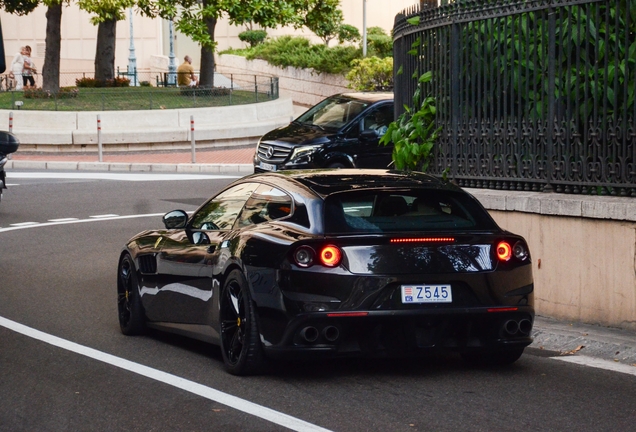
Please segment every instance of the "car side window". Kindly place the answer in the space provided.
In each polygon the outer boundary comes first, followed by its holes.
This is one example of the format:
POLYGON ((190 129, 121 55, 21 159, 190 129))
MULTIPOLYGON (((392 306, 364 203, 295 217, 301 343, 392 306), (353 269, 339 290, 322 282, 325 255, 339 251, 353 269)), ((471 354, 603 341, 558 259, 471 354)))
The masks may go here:
POLYGON ((393 121, 393 105, 384 105, 366 115, 365 116, 362 121, 362 130, 374 130, 379 137, 383 136, 386 132, 390 123, 393 121))
POLYGON ((235 222, 241 210, 252 193, 255 190, 259 187, 259 183, 245 183, 233 187, 221 193, 209 201, 193 215, 190 226, 192 229, 211 230, 222 230, 231 229, 235 222))
POLYGON ((251 196, 247 201, 240 215, 237 223, 239 227, 244 227, 250 225, 284 218, 292 214, 292 198, 284 192, 279 189, 272 186, 265 185, 261 185, 251 196))

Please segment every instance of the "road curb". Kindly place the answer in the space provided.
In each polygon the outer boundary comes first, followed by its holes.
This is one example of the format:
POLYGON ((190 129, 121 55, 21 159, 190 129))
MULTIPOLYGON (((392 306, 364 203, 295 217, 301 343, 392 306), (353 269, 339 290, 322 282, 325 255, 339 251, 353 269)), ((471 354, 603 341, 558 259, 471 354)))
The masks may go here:
POLYGON ((537 316, 535 320, 533 334, 534 341, 529 347, 551 351, 556 351, 564 355, 581 355, 603 359, 636 367, 636 333, 625 329, 611 328, 579 323, 570 323, 545 317, 537 316))

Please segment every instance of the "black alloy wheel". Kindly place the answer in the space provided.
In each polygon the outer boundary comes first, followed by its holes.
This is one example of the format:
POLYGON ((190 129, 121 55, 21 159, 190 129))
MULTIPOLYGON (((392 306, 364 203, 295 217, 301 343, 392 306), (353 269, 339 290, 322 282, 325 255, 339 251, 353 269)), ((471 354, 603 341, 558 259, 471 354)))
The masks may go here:
POLYGON ((254 306, 252 302, 247 282, 240 270, 233 270, 229 275, 222 290, 220 300, 220 325, 221 349, 226 370, 230 373, 236 375, 250 375, 262 372, 265 364, 265 358, 261 343, 255 316, 254 306))
POLYGON ((485 351, 467 352, 461 354, 462 359, 469 364, 476 366, 503 366, 511 364, 515 362, 520 358, 524 351, 524 348, 516 348, 512 349, 498 349, 485 351))
POLYGON ((135 266, 132 257, 128 254, 124 254, 121 259, 118 267, 117 290, 118 313, 121 332, 126 335, 139 335, 144 333, 146 329, 145 320, 145 316, 139 293, 139 286, 135 266))

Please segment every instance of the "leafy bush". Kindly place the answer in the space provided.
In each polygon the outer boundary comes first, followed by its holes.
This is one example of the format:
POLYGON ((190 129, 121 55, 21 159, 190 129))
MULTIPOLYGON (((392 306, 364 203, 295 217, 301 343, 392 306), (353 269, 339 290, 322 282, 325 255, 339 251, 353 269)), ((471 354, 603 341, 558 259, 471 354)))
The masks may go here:
POLYGON ((356 59, 360 58, 362 53, 360 48, 351 46, 336 46, 332 48, 324 46, 318 46, 317 55, 314 60, 309 66, 321 74, 323 72, 333 74, 344 74, 351 69, 351 62, 356 59))
POLYGON ((92 88, 97 87, 97 80, 93 78, 89 78, 83 77, 85 78, 80 78, 75 80, 77 88, 78 87, 85 88, 92 88))
POLYGON ((121 77, 117 77, 113 79, 104 81, 96 80, 95 78, 91 78, 83 77, 85 78, 76 79, 76 83, 77 87, 91 88, 102 87, 128 87, 130 84, 130 79, 121 77))
POLYGON ((309 40, 303 37, 283 36, 259 45, 245 54, 248 59, 262 59, 273 65, 283 67, 312 68, 319 73, 329 73, 338 74, 348 71, 352 60, 361 57, 361 52, 359 48, 348 46, 338 46, 331 48, 324 45, 312 45, 309 40))
POLYGON ((367 42, 368 54, 371 56, 375 56, 383 58, 392 56, 393 42, 392 37, 386 34, 386 32, 380 27, 370 27, 367 31, 367 42))
POLYGON ((240 32, 238 36, 241 41, 248 43, 250 47, 254 47, 260 44, 264 41, 267 36, 267 32, 264 30, 246 30, 248 31, 240 32))
POLYGON ((151 83, 148 81, 140 81, 139 85, 141 86, 139 87, 151 87, 151 83))
POLYGON ((23 94, 24 98, 35 99, 46 99, 54 97, 58 99, 77 98, 80 90, 76 87, 61 87, 57 93, 54 93, 48 90, 45 90, 38 88, 25 89, 23 94))
POLYGON ((432 72, 428 71, 419 77, 419 85, 413 96, 413 109, 405 107, 406 111, 390 124, 387 131, 380 140, 381 144, 386 145, 392 142, 394 146, 392 156, 396 169, 403 170, 419 170, 423 172, 427 170, 432 154, 433 147, 442 129, 436 126, 435 119, 437 110, 435 98, 429 95, 422 98, 421 94, 423 85, 432 81, 432 72))
POLYGON ((346 76, 350 82, 348 87, 361 91, 368 91, 389 90, 393 88, 393 57, 380 58, 374 56, 361 59, 354 59, 352 62, 352 68, 346 76))
POLYGON ((361 35, 359 31, 355 26, 347 24, 342 24, 338 29, 338 40, 340 43, 349 42, 355 42, 361 40, 361 35))
POLYGON ((107 80, 105 84, 105 87, 129 87, 130 83, 130 79, 122 77, 117 77, 111 80, 107 80))

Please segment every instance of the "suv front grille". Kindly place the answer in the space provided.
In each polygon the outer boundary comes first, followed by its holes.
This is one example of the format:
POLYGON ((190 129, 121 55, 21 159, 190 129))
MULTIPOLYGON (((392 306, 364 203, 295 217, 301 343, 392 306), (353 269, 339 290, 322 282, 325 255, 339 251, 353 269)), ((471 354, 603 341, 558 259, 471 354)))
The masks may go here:
POLYGON ((291 152, 290 148, 277 145, 270 143, 260 143, 257 150, 258 158, 263 161, 268 163, 277 164, 283 163, 289 156, 291 152))

